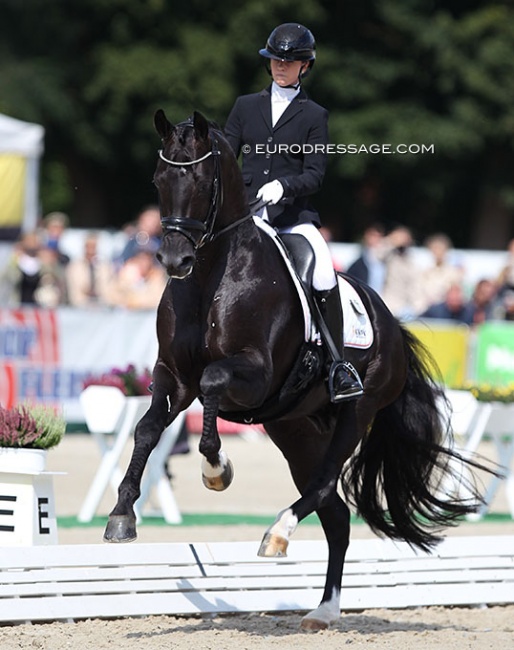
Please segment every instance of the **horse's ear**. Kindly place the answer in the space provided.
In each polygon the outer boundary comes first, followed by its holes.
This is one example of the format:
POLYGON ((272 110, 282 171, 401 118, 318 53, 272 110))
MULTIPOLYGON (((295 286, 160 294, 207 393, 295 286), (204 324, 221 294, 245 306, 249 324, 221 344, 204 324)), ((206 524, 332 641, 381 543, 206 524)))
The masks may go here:
POLYGON ((167 139, 172 135, 175 130, 174 125, 170 123, 162 109, 158 109, 154 116, 154 125, 157 132, 160 136, 163 141, 167 139))
POLYGON ((193 116, 193 123, 195 134, 198 139, 206 140, 208 136, 209 128, 209 124, 206 118, 200 112, 194 111, 193 116))

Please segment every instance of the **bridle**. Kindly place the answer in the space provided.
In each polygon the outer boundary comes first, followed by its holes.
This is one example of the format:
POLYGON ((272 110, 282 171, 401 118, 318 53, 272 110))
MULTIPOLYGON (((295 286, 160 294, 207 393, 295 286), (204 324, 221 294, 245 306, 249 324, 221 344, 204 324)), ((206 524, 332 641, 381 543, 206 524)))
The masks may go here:
MULTIPOLYGON (((207 215, 204 221, 193 219, 189 217, 173 216, 167 216, 161 217, 161 225, 166 234, 170 232, 178 232, 188 239, 193 245, 196 250, 206 243, 213 240, 217 235, 213 234, 214 227, 218 213, 222 195, 221 174, 220 161, 221 153, 216 139, 212 139, 212 146, 211 150, 201 157, 190 161, 174 161, 167 158, 163 155, 163 150, 159 150, 159 157, 166 163, 173 166, 182 167, 194 165, 203 161, 212 156, 214 160, 214 176, 212 184, 212 190, 211 199, 207 215)), ((189 122, 185 122, 180 125, 194 126, 189 122)))

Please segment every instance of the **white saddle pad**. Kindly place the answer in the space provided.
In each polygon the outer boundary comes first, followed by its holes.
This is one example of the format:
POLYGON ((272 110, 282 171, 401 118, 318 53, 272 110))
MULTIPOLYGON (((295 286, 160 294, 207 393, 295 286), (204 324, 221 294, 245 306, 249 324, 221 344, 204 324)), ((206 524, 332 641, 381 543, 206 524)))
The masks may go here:
MULTIPOLYGON (((344 330, 345 346, 364 349, 372 345, 374 336, 370 318, 360 297, 351 284, 342 278, 338 277, 344 320, 344 330)), ((285 248, 276 231, 260 217, 254 217, 254 221, 259 228, 271 237, 284 260, 297 291, 302 307, 304 318, 305 341, 317 341, 321 338, 315 326, 304 290, 291 264, 290 259, 285 248)))

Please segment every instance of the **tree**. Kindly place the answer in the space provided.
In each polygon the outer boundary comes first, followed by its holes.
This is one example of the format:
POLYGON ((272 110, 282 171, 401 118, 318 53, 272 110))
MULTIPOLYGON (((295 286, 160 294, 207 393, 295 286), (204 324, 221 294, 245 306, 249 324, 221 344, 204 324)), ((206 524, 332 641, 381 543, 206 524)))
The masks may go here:
POLYGON ((46 129, 46 150, 43 166, 42 192, 43 210, 62 209, 70 211, 73 225, 120 226, 156 197, 151 181, 159 142, 152 126, 153 112, 162 106, 173 121, 180 121, 197 109, 223 125, 236 95, 261 89, 269 79, 257 53, 274 25, 295 19, 309 26, 317 38, 318 55, 312 76, 305 83, 310 96, 329 109, 331 141, 335 144, 418 144, 433 145, 435 153, 332 155, 323 190, 314 200, 337 238, 354 239, 368 220, 378 217, 411 225, 420 237, 436 230, 448 231, 457 245, 504 246, 507 238, 513 235, 514 36, 514 11, 508 2, 439 0, 349 0, 344 3, 333 0, 275 0, 272 5, 261 0, 212 2, 197 0, 181 3, 162 0, 3 0, 0 45, 1 110, 17 118, 42 123, 46 129))

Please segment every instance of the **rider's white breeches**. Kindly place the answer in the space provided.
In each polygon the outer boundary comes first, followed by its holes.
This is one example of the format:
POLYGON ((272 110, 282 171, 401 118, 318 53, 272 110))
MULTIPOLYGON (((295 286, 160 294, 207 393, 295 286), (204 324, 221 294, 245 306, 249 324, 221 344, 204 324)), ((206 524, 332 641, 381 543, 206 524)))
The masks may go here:
POLYGON ((311 223, 306 223, 284 228, 278 228, 280 234, 288 233, 301 235, 308 240, 314 252, 315 260, 315 264, 313 276, 313 289, 320 291, 324 291, 332 289, 337 283, 330 250, 327 243, 316 226, 311 223))

